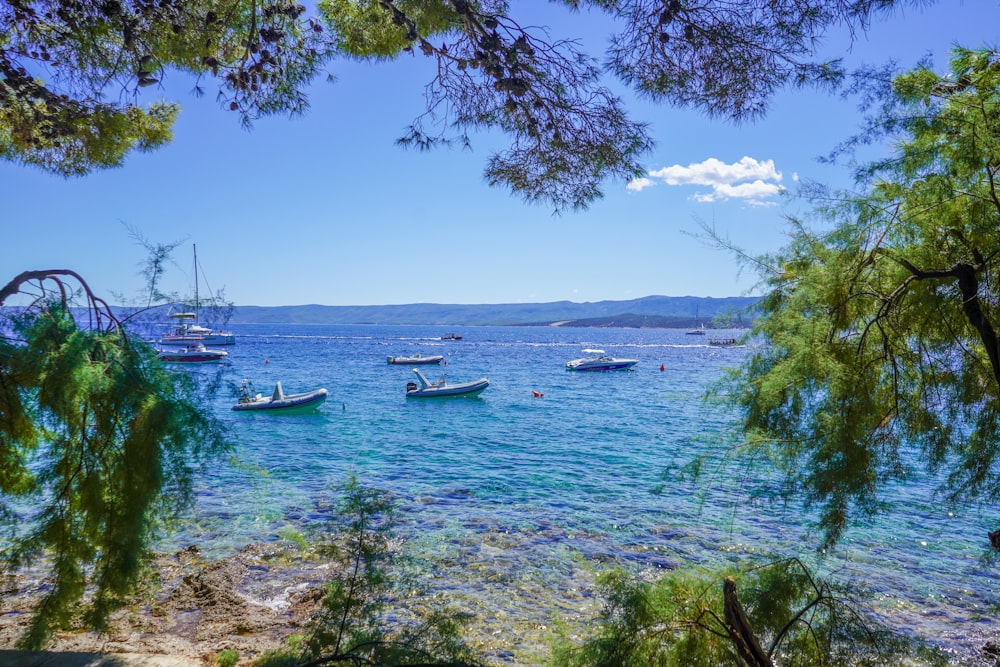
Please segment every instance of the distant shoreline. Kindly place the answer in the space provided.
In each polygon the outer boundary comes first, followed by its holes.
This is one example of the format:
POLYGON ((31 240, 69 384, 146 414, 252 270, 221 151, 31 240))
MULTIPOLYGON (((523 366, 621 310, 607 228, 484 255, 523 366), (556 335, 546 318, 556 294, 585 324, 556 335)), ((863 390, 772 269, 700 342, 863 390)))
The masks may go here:
MULTIPOLYGON (((325 306, 319 305, 281 306, 236 306, 228 320, 228 325, 274 323, 442 326, 549 326, 572 327, 685 328, 741 328, 749 326, 757 315, 758 297, 737 297, 715 298, 650 296, 627 301, 527 303, 523 304, 441 304, 425 303, 379 306, 325 306)), ((211 310, 202 309, 203 321, 213 322, 211 310)))

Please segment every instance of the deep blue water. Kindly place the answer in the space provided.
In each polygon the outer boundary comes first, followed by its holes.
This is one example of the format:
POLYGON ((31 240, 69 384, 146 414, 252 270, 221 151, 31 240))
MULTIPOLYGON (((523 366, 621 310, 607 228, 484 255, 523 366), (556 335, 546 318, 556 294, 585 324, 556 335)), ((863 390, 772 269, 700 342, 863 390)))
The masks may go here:
MULTIPOLYGON (((330 398, 317 414, 281 416, 230 412, 235 397, 227 392, 217 398, 217 413, 232 427, 241 466, 221 466, 201 478, 195 515, 167 545, 195 542, 223 556, 249 542, 275 540, 322 518, 338 485, 353 473, 362 484, 392 492, 403 514, 401 533, 418 553, 473 571, 465 594, 480 601, 480 614, 517 615, 533 605, 545 609, 596 608, 581 573, 612 565, 654 570, 769 554, 807 556, 822 573, 872 588, 879 611, 895 626, 914 629, 973 665, 982 642, 1000 629, 992 614, 999 584, 992 568, 981 563, 988 525, 978 509, 956 509, 934 501, 928 482, 890 491, 891 514, 850 530, 834 554, 816 554, 817 537, 801 509, 752 500, 751 489, 762 476, 753 462, 726 460, 734 439, 731 416, 701 397, 725 367, 738 366, 748 349, 709 347, 708 338, 739 335, 725 330, 698 338, 681 330, 496 327, 241 325, 222 374, 234 387, 245 376, 264 394, 280 379, 287 394, 326 387, 330 398), (430 379, 442 374, 455 383, 488 376, 492 385, 477 398, 406 399, 403 392, 413 368, 386 364, 387 355, 445 354, 446 365, 421 367, 430 379), (563 367, 587 346, 641 361, 632 371, 576 374, 563 367), (680 476, 678 470, 699 455, 711 461, 699 483, 680 476), (465 337, 459 342, 438 339, 450 330, 465 337)), ((211 376, 214 366, 180 370, 211 376)))

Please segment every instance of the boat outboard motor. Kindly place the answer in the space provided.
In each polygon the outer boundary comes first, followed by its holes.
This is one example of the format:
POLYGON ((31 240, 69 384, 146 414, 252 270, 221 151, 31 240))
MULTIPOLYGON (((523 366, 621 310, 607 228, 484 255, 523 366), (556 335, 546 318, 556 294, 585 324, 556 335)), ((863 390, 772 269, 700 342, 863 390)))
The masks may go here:
POLYGON ((418 387, 416 383, 411 381, 412 382, 407 382, 406 386, 406 390, 407 392, 416 391, 418 387))

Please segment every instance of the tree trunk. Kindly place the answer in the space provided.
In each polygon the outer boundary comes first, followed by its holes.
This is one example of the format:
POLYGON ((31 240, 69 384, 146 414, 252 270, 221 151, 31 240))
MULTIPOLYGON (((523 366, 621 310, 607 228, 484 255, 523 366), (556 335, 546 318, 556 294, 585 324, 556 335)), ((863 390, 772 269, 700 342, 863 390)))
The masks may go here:
POLYGON ((724 584, 724 616, 729 628, 729 633, 732 640, 740 657, 748 667, 774 667, 770 657, 763 651, 757 638, 753 631, 743 608, 737 597, 735 580, 731 577, 726 577, 724 584))
POLYGON ((978 296, 978 289, 979 283, 975 267, 968 264, 958 264, 954 269, 962 299, 963 309, 969 321, 979 334, 988 355, 995 382, 1000 388, 1000 349, 996 332, 991 323, 983 312, 978 296))

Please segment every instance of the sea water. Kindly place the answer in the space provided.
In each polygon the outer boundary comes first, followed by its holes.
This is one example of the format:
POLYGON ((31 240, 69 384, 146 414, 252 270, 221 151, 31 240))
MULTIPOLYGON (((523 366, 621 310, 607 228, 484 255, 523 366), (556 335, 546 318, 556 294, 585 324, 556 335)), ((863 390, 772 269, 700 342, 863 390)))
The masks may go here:
POLYGON ((999 592, 994 568, 982 561, 990 518, 976 508, 950 507, 935 500, 929 479, 888 490, 889 512, 851 528, 835 551, 821 554, 813 515, 798 507, 763 501, 754 489, 768 478, 765 462, 730 458, 735 439, 733 415, 704 395, 725 369, 738 366, 751 348, 710 346, 710 339, 739 336, 735 330, 694 337, 682 330, 507 327, 240 325, 226 365, 177 370, 208 377, 218 372, 232 389, 247 377, 266 396, 280 380, 287 395, 327 387, 329 400, 313 415, 234 413, 235 391, 222 390, 211 407, 230 427, 239 465, 221 464, 199 475, 194 513, 164 545, 196 544, 211 555, 224 556, 251 542, 274 541, 326 518, 338 487, 349 477, 392 494, 401 513, 400 535, 416 553, 443 566, 441 577, 464 573, 460 594, 475 602, 473 611, 499 627, 518 628, 512 618, 525 615, 536 629, 564 613, 593 615, 601 604, 591 587, 595 571, 620 565, 651 576, 677 567, 792 556, 805 557, 824 576, 867 586, 882 617, 892 625, 935 641, 962 663, 977 664, 983 643, 1000 631, 992 614, 999 592), (388 364, 385 357, 442 354, 446 363, 419 367, 432 381, 442 375, 455 384, 489 376, 491 386, 476 398, 406 399, 405 384, 414 379, 413 367, 388 364), (568 372, 564 362, 582 356, 583 348, 600 348, 613 356, 639 359, 632 371, 568 372), (705 460, 697 480, 684 472, 695 459, 705 460), (453 330, 462 340, 440 340, 453 330))

